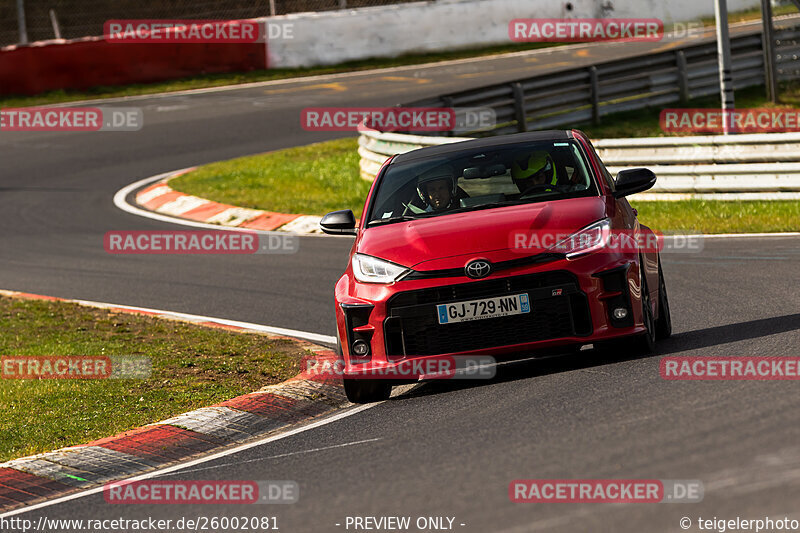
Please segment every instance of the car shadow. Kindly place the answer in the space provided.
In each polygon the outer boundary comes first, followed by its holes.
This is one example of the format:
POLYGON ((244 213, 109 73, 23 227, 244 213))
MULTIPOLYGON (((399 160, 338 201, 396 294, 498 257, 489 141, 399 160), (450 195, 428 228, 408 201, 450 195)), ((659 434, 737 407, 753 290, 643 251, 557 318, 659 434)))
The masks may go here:
MULTIPOLYGON (((392 397, 390 401, 395 401, 499 383, 533 378, 563 372, 592 368, 625 361, 660 357, 665 355, 707 348, 718 345, 793 331, 800 330, 800 313, 783 316, 724 325, 674 334, 671 338, 656 342, 656 352, 644 356, 632 352, 624 353, 607 348, 596 348, 574 353, 564 353, 552 352, 540 357, 531 354, 519 356, 524 360, 511 361, 498 365, 496 374, 493 378, 480 380, 474 379, 440 380, 424 382, 410 391, 392 397)), ((746 355, 738 352, 729 355, 746 355)), ((692 353, 688 355, 703 355, 692 353)))

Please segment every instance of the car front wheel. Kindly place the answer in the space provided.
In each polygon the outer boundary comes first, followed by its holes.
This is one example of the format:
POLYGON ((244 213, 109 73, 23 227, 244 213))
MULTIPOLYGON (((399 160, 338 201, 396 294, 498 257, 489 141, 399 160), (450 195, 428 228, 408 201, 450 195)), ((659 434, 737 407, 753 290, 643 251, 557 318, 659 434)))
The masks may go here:
POLYGON ((345 377, 343 381, 345 391, 347 398, 350 402, 359 404, 370 403, 386 400, 390 397, 392 386, 390 383, 380 380, 358 379, 350 378, 345 377))
MULTIPOLYGON (((390 397, 392 386, 388 381, 358 379, 344 377, 343 384, 348 401, 359 404, 370 403, 386 400, 390 397)), ((343 363, 343 352, 341 342, 337 330, 337 346, 336 353, 339 358, 341 363, 343 363)))
POLYGON ((642 264, 641 283, 641 290, 642 318, 646 329, 645 333, 638 336, 634 339, 634 344, 640 353, 645 354, 649 354, 653 352, 655 348, 656 330, 656 323, 653 316, 653 310, 646 279, 642 264))
POLYGON ((659 293, 658 300, 659 316, 655 323, 655 328, 656 336, 659 340, 669 338, 672 333, 671 317, 669 303, 663 274, 659 257, 659 293))

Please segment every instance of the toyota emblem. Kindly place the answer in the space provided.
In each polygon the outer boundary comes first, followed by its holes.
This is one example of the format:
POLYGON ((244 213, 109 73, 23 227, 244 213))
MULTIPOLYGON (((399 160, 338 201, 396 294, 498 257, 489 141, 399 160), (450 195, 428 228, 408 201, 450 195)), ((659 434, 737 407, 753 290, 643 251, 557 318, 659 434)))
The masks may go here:
POLYGON ((486 277, 491 273, 492 269, 491 263, 485 260, 475 260, 468 263, 465 267, 465 273, 467 277, 474 279, 478 279, 486 277))

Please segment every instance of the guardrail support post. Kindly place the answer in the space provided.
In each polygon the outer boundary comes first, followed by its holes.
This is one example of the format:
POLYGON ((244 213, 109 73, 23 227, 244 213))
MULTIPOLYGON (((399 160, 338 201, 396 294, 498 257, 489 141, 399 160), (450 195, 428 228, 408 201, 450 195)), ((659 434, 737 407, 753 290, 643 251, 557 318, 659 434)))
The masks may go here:
POLYGON ((18 27, 19 37, 19 44, 26 45, 29 43, 28 38, 26 22, 24 0, 17 0, 16 4, 17 8, 18 27))
POLYGON ((676 51, 676 60, 678 71, 678 77, 680 92, 680 100, 682 104, 686 104, 690 98, 688 66, 685 54, 682 50, 676 51))
POLYGON ((727 0, 715 0, 715 13, 719 72, 721 105, 723 113, 723 133, 726 135, 730 133, 730 125, 729 118, 735 107, 731 52, 727 5, 727 0))
POLYGON ((599 79, 597 69, 594 65, 589 68, 591 92, 592 119, 593 125, 598 125, 600 123, 599 100, 599 79))
POLYGON ((518 132, 524 132, 528 131, 527 126, 527 120, 525 111, 524 92, 521 83, 517 82, 511 84, 512 92, 513 90, 515 115, 517 123, 517 128, 518 132))
POLYGON ((775 42, 772 18, 772 11, 771 0, 762 0, 762 37, 767 97, 770 101, 774 103, 778 102, 777 72, 775 62, 775 52, 774 48, 775 42))

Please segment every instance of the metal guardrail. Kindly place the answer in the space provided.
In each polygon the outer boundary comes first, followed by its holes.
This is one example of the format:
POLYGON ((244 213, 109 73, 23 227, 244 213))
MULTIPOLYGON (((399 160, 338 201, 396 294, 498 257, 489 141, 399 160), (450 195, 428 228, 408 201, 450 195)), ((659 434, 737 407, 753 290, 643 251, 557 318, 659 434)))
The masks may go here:
MULTIPOLYGON (((587 67, 566 69, 529 78, 436 97, 405 104, 414 107, 490 107, 497 114, 497 124, 493 130, 470 133, 474 136, 496 135, 573 125, 590 121, 598 122, 603 115, 679 102, 720 93, 716 41, 701 44, 687 45, 666 52, 600 63, 587 67)), ((647 166, 660 178, 648 198, 699 196, 730 199, 759 199, 800 198, 800 133, 597 140, 595 146, 612 174, 631 166, 647 166)), ((359 146, 361 177, 372 181, 386 157, 422 147, 464 140, 471 137, 424 136, 382 132, 361 128, 359 146)), ((734 86, 738 89, 765 83, 761 32, 753 31, 731 38, 734 86)), ((787 25, 785 18, 775 34, 776 65, 780 80, 800 79, 800 26, 787 25)))
POLYGON ((779 193, 800 191, 800 133, 781 133, 777 134, 762 134, 624 139, 602 139, 594 142, 596 149, 612 174, 634 166, 648 166, 659 178, 651 193, 779 193))
POLYGON ((359 147, 357 152, 360 156, 360 174, 362 178, 370 181, 374 180, 382 164, 391 156, 427 146, 433 146, 466 140, 471 138, 451 137, 436 137, 380 132, 360 125, 358 129, 360 136, 358 140, 359 147))
MULTIPOLYGON (((646 166, 655 172, 659 179, 647 199, 700 195, 717 199, 800 199, 800 133, 779 133, 726 136, 706 136, 655 138, 609 139, 592 141, 612 175, 624 168, 646 166)), ((382 132, 360 127, 359 148, 361 177, 373 181, 383 161, 392 155, 420 148, 465 140, 470 138, 432 137, 382 132)))
MULTIPOLYGON (((495 135, 572 125, 591 121, 597 123, 603 115, 663 105, 719 93, 719 76, 716 41, 687 45, 666 52, 599 63, 588 67, 571 68, 524 79, 449 94, 405 104, 414 107, 491 107, 498 118, 494 130, 466 133, 477 136, 495 135)), ((762 48, 762 37, 760 31, 752 31, 731 38, 734 89, 766 84, 762 48)), ((780 80, 800 79, 800 26, 776 27, 776 66, 780 80)), ((779 21, 783 24, 797 24, 796 19, 779 21)))

